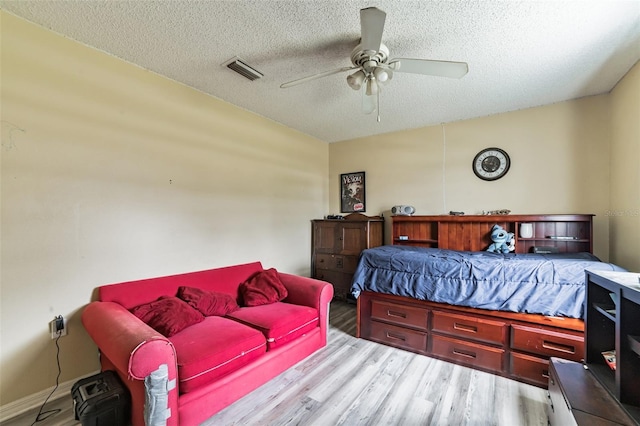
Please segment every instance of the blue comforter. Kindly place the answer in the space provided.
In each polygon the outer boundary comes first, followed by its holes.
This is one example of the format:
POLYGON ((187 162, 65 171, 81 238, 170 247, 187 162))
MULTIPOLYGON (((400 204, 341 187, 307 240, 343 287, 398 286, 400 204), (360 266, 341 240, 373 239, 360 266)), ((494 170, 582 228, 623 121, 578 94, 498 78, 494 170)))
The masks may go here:
POLYGON ((352 283, 351 293, 357 298, 362 290, 405 296, 418 299, 484 309, 543 314, 543 315, 582 318, 585 293, 585 270, 624 270, 612 264, 600 262, 598 258, 588 253, 552 254, 508 254, 485 252, 469 252, 402 246, 382 246, 363 251, 352 283))

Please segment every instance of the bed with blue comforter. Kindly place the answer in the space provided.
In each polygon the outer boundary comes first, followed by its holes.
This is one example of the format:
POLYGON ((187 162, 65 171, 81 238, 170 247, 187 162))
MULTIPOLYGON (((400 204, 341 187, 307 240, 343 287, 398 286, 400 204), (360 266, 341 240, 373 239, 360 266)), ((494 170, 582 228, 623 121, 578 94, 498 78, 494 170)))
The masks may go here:
POLYGON ((585 269, 613 271, 623 269, 613 264, 602 262, 590 253, 536 254, 526 254, 459 251, 417 247, 389 245, 363 250, 352 283, 352 295, 357 298, 362 291, 384 293, 441 303, 484 309, 582 318, 585 293, 585 269))

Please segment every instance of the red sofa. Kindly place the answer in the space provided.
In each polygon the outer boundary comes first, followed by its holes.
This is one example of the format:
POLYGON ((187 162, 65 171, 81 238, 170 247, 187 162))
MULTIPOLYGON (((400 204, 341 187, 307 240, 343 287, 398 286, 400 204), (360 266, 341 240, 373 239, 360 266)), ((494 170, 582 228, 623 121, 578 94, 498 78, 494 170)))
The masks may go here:
MULTIPOLYGON (((82 313, 82 323, 99 348, 102 370, 115 370, 131 393, 132 405, 132 425, 141 425, 158 415, 158 407, 167 418, 167 425, 197 425, 306 357, 326 345, 329 303, 333 296, 333 287, 324 281, 278 272, 277 276, 288 292, 282 301, 261 306, 243 307, 225 316, 209 316, 169 337, 157 332, 131 312, 135 307, 152 302, 163 296, 174 296, 182 285, 234 296, 239 303, 239 285, 263 269, 260 262, 246 264, 183 274, 108 285, 98 287, 98 300, 89 304, 82 313), (160 403, 151 414, 145 412, 145 398, 153 397, 155 390, 144 382, 159 373, 163 364, 168 372, 167 390, 156 402, 160 403)), ((147 403, 147 411, 153 405, 147 403)))

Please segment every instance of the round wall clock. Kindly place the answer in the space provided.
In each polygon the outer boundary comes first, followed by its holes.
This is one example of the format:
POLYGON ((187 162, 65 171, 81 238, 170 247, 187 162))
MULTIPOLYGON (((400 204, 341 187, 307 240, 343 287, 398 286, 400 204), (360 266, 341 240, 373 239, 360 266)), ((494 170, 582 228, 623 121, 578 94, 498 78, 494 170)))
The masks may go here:
POLYGON ((510 159, 508 154, 504 150, 497 148, 486 148, 479 152, 475 157, 472 164, 473 172, 481 179, 491 181, 496 180, 502 177, 508 172, 510 165, 510 159))

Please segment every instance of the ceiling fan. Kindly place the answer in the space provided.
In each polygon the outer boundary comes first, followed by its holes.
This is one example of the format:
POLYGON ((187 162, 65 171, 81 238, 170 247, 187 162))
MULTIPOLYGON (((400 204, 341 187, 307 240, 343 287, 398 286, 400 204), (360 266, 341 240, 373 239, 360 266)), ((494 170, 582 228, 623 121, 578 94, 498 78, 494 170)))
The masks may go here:
POLYGON ((360 9, 361 31, 361 41, 351 52, 351 61, 353 66, 326 71, 284 83, 279 87, 287 88, 342 72, 358 70, 347 76, 347 84, 354 90, 362 90, 363 96, 363 113, 370 114, 377 110, 378 114, 377 121, 380 121, 379 108, 379 102, 380 84, 384 84, 392 79, 394 72, 408 73, 455 78, 460 78, 468 73, 468 63, 446 61, 406 58, 389 59, 389 50, 382 42, 382 35, 384 28, 386 13, 375 7, 360 9))

